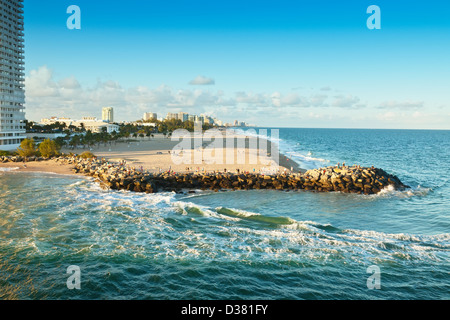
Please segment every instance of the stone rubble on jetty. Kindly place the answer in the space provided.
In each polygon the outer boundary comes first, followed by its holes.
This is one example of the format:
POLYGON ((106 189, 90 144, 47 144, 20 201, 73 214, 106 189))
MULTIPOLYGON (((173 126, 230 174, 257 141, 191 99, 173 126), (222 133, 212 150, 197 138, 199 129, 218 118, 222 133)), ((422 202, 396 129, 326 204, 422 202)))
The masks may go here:
POLYGON ((15 163, 22 162, 26 160, 28 162, 37 162, 49 160, 47 158, 34 156, 30 157, 14 156, 0 156, 0 163, 15 163))
MULTIPOLYGON (((225 173, 221 172, 213 173, 182 173, 164 172, 155 174, 127 167, 121 164, 98 159, 84 159, 73 156, 52 158, 57 162, 64 164, 70 164, 74 166, 74 173, 87 175, 98 179, 102 186, 115 190, 127 190, 137 192, 155 193, 165 191, 181 192, 185 190, 239 190, 262 189, 287 190, 309 190, 321 192, 328 192, 337 191, 345 193, 376 194, 388 186, 392 186, 397 190, 403 190, 411 187, 403 184, 396 176, 386 173, 383 169, 355 166, 336 166, 310 170, 304 173, 294 173, 267 175, 256 173, 225 173)), ((38 157, 1 156, 0 163, 31 161, 45 161, 49 159, 38 157)))
POLYGON ((115 190, 127 190, 137 192, 153 193, 166 191, 183 192, 183 190, 239 190, 262 189, 287 190, 309 190, 321 192, 328 192, 337 191, 345 193, 369 194, 376 194, 388 186, 392 186, 397 190, 403 190, 410 187, 405 185, 395 176, 387 173, 383 169, 354 166, 350 167, 338 166, 310 170, 305 173, 294 173, 267 175, 256 173, 181 173, 165 172, 154 174, 146 171, 142 172, 134 168, 129 168, 119 163, 113 163, 97 159, 82 159, 74 157, 59 157, 55 161, 74 165, 74 173, 84 174, 98 179, 102 186, 115 190))

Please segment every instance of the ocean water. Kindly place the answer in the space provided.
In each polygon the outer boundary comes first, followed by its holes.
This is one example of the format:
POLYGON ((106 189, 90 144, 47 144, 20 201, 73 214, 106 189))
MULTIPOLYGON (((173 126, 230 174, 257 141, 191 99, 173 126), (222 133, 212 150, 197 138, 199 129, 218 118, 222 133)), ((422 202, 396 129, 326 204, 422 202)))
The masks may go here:
POLYGON ((202 192, 187 195, 170 193, 149 194, 102 190, 92 179, 39 173, 0 172, 0 290, 20 299, 149 299, 153 300, 218 299, 236 300, 370 299, 450 299, 450 131, 301 129, 280 129, 279 139, 280 149, 306 169, 344 163, 379 167, 397 176, 412 189, 401 192, 389 189, 372 196, 336 193, 294 192, 256 190, 252 191, 202 192), (79 266, 81 289, 69 290, 67 268, 72 265, 79 266), (373 265, 378 268, 379 288, 369 289, 368 281, 373 265))

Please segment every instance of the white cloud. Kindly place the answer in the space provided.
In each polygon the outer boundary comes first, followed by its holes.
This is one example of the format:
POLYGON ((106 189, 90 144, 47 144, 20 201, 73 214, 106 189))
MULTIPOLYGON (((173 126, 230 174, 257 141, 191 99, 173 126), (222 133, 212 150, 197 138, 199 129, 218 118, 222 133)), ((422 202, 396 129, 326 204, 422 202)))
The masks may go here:
POLYGON ((194 113, 200 113, 210 108, 236 105, 236 99, 226 97, 223 91, 213 92, 199 89, 189 90, 176 90, 164 84, 156 88, 151 88, 144 86, 125 88, 117 81, 99 81, 92 87, 83 87, 74 76, 56 81, 52 70, 44 66, 36 70, 31 71, 25 82, 26 98, 26 112, 29 119, 38 121, 42 118, 53 116, 63 116, 77 118, 84 116, 100 116, 102 107, 109 106, 115 107, 116 119, 127 120, 135 120, 140 118, 145 111, 158 112, 162 117, 166 112, 183 110, 194 113))
POLYGON ((424 103, 423 102, 415 101, 386 101, 381 103, 378 107, 380 109, 418 109, 423 107, 424 103))
POLYGON ((190 85, 213 85, 215 84, 215 80, 214 79, 199 75, 194 79, 189 82, 190 85))
POLYGON ((326 107, 329 106, 325 103, 328 98, 328 96, 324 94, 316 94, 311 96, 309 101, 311 106, 316 107, 326 107))
POLYGON ((267 104, 268 100, 267 101, 267 96, 260 94, 255 94, 251 92, 247 93, 248 92, 237 92, 235 95, 235 99, 237 103, 251 104, 255 104, 260 105, 267 104))
POLYGON ((358 103, 360 102, 360 98, 357 97, 352 95, 339 95, 335 96, 331 106, 339 108, 357 108, 362 106, 362 105, 358 103))
POLYGON ((292 106, 301 104, 303 102, 303 98, 301 97, 296 93, 290 93, 282 98, 281 101, 282 105, 287 106, 292 106))
POLYGON ((59 95, 58 84, 54 82, 53 77, 53 72, 44 65, 37 70, 32 70, 29 77, 26 77, 25 82, 28 94, 35 97, 55 97, 59 95))
POLYGON ((377 115, 376 118, 381 121, 386 122, 390 122, 396 119, 397 118, 397 114, 391 111, 387 112, 380 114, 377 115))
POLYGON ((71 77, 63 79, 62 80, 58 82, 59 87, 63 89, 69 90, 73 90, 80 89, 81 87, 81 86, 77 79, 73 76, 71 76, 71 77))

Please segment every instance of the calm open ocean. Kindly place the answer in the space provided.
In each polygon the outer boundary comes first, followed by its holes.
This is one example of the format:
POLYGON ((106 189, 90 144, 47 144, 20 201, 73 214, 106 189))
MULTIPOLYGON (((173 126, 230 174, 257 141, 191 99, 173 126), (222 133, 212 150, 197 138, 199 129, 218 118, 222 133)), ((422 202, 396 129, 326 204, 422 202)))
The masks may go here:
POLYGON ((378 167, 396 175, 412 189, 405 191, 383 190, 380 194, 368 196, 355 194, 269 191, 202 192, 188 195, 167 193, 145 194, 102 190, 94 181, 86 178, 34 173, 0 172, 0 291, 8 285, 18 285, 17 296, 22 299, 333 299, 450 299, 450 131, 309 129, 280 129, 280 149, 306 169, 343 163, 378 167), (69 290, 66 283, 69 276, 66 272, 70 265, 79 266, 81 271, 81 290, 69 290), (372 265, 379 268, 379 289, 369 289, 367 279, 373 275, 367 271, 372 265))

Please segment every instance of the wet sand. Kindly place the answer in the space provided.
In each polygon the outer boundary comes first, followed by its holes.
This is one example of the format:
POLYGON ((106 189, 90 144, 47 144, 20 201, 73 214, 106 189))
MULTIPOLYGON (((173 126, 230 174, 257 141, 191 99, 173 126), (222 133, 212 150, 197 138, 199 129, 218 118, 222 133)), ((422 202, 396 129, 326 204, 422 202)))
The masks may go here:
POLYGON ((57 174, 70 175, 74 175, 73 170, 72 172, 73 165, 63 164, 59 163, 54 160, 50 160, 46 161, 34 162, 30 162, 22 163, 24 162, 12 163, 0 163, 0 168, 5 168, 12 169, 19 168, 13 171, 28 172, 48 172, 57 174))

